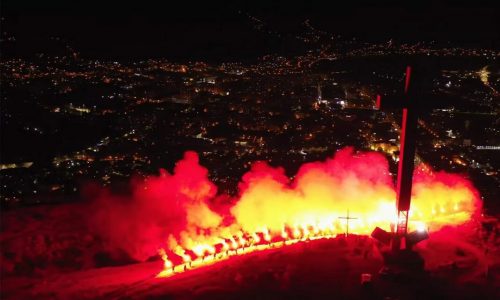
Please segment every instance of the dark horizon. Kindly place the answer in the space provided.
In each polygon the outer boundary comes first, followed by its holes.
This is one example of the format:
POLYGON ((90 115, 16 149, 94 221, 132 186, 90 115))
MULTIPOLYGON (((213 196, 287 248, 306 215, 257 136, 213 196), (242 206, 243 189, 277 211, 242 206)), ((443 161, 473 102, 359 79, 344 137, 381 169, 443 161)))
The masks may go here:
POLYGON ((409 42, 434 41, 443 46, 479 47, 497 49, 499 39, 495 8, 491 3, 483 2, 473 7, 467 4, 444 2, 402 5, 392 1, 367 1, 354 4, 330 5, 321 2, 288 4, 284 1, 251 4, 241 1, 226 3, 200 3, 190 2, 179 4, 146 4, 139 9, 130 4, 88 2, 75 4, 56 1, 40 4, 34 2, 2 1, 2 40, 14 36, 16 41, 2 42, 2 56, 6 58, 15 57, 31 58, 37 53, 69 46, 86 58, 127 60, 153 58, 165 58, 175 60, 203 60, 226 61, 252 59, 267 54, 293 55, 303 50, 301 46, 284 38, 275 38, 255 29, 248 16, 258 17, 271 29, 289 37, 299 30, 302 22, 308 18, 315 28, 334 34, 369 42, 380 42, 393 39, 397 42, 409 42), (51 37, 59 37, 61 41, 50 41, 51 37))

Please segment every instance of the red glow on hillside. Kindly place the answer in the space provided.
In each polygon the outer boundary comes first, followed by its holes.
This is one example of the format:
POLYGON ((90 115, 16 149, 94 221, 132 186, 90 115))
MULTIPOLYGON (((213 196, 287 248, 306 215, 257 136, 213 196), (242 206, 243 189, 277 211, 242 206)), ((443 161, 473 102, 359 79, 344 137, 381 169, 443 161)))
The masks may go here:
MULTIPOLYGON (((172 174, 162 170, 159 176, 152 176, 141 182, 133 182, 133 197, 121 197, 103 193, 97 201, 96 211, 91 221, 92 227, 113 248, 125 250, 129 255, 138 260, 144 260, 158 253, 165 260, 165 275, 247 252, 285 245, 307 239, 328 238, 345 232, 346 221, 338 218, 345 216, 348 209, 351 216, 357 218, 349 221, 349 232, 357 234, 368 234, 377 226, 390 231, 390 224, 394 222, 396 214, 393 180, 388 171, 388 163, 384 156, 375 152, 354 152, 352 148, 345 148, 323 162, 315 162, 302 165, 293 180, 289 179, 282 168, 273 167, 264 162, 255 162, 239 183, 239 197, 232 199, 225 195, 217 195, 217 187, 207 178, 208 170, 199 165, 198 156, 195 152, 186 152, 184 158, 178 162, 172 174)), ((479 211, 480 205, 477 192, 469 181, 458 175, 431 171, 424 165, 417 167, 414 177, 413 196, 409 225, 410 229, 428 228, 432 232, 448 225, 454 226, 466 223, 479 211)))

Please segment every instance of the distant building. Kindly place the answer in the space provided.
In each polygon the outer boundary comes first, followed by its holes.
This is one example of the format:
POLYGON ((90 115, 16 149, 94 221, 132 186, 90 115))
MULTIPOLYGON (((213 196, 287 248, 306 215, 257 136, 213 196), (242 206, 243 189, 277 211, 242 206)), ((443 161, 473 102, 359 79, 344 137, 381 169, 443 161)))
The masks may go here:
POLYGON ((14 163, 4 164, 0 164, 0 170, 10 169, 25 168, 30 168, 33 164, 33 162, 24 162, 20 163, 14 163))
POLYGON ((191 96, 187 94, 183 93, 182 94, 178 94, 171 97, 170 100, 172 103, 181 104, 190 104, 191 102, 191 96))

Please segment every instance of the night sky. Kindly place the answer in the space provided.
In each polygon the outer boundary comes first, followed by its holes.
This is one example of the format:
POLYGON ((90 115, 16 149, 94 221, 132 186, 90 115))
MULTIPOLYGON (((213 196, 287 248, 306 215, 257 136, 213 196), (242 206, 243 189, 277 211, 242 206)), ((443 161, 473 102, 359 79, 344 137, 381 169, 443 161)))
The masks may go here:
POLYGON ((397 4, 403 1, 347 1, 343 4, 332 4, 339 1, 310 1, 299 3, 291 1, 135 1, 126 3, 115 1, 40 1, 3 0, 2 5, 2 35, 7 36, 12 35, 16 37, 16 44, 2 45, 3 57, 15 56, 29 57, 39 52, 50 52, 57 42, 49 42, 50 37, 60 37, 85 57, 111 59, 165 58, 174 59, 239 60, 270 53, 293 55, 294 46, 277 41, 254 29, 248 19, 247 14, 258 17, 280 32, 293 33, 301 22, 308 18, 316 28, 368 41, 383 41, 393 38, 398 41, 411 42, 435 40, 443 44, 476 47, 499 48, 498 11, 492 1, 475 1, 471 4, 465 4, 459 1, 426 1, 411 5, 397 4))

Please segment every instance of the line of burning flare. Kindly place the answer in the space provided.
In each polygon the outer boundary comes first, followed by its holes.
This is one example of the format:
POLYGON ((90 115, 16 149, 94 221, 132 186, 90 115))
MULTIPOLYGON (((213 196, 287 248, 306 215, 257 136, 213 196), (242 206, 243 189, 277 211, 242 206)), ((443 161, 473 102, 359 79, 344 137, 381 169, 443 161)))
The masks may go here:
MULTIPOLYGON (((315 224, 304 224, 292 226, 284 225, 281 231, 272 231, 265 227, 261 230, 251 233, 240 231, 235 235, 227 238, 219 238, 217 243, 213 244, 207 243, 196 243, 190 250, 178 245, 172 250, 159 249, 159 254, 164 263, 163 269, 156 277, 167 277, 193 269, 227 259, 233 256, 269 249, 282 247, 304 241, 334 238, 345 233, 347 224, 340 225, 336 216, 315 224)), ((409 228, 420 230, 438 229, 444 224, 461 224, 470 219, 470 214, 466 211, 459 211, 459 205, 455 204, 449 212, 445 207, 432 208, 432 216, 424 219, 422 213, 415 209, 416 213, 411 212, 410 217, 416 214, 419 220, 410 220, 409 228)), ((381 218, 371 218, 366 221, 362 219, 355 219, 349 220, 349 233, 368 236, 375 226, 385 227, 396 222, 395 212, 392 220, 381 218)), ((381 210, 387 209, 382 206, 381 210)))
POLYGON ((164 263, 164 270, 158 274, 157 277, 166 277, 198 267, 211 264, 215 262, 221 261, 230 257, 273 248, 281 247, 308 240, 313 240, 323 238, 332 238, 336 236, 331 229, 325 230, 319 230, 318 227, 306 226, 292 228, 285 227, 280 234, 273 235, 268 229, 250 234, 240 231, 239 234, 229 238, 221 238, 219 243, 214 245, 206 244, 198 244, 190 250, 186 250, 179 245, 168 257, 166 249, 160 248, 159 253, 164 263))

